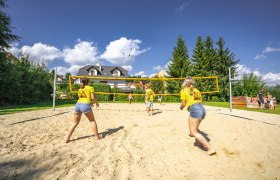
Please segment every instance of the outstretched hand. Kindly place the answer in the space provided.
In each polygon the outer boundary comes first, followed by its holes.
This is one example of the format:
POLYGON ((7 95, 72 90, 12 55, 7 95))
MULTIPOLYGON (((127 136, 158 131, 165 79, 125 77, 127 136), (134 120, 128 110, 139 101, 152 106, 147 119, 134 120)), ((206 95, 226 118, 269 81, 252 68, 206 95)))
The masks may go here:
POLYGON ((94 103, 96 104, 92 104, 92 108, 93 107, 95 106, 97 109, 99 107, 99 103, 94 103))
POLYGON ((96 108, 99 108, 99 103, 96 103, 96 108))

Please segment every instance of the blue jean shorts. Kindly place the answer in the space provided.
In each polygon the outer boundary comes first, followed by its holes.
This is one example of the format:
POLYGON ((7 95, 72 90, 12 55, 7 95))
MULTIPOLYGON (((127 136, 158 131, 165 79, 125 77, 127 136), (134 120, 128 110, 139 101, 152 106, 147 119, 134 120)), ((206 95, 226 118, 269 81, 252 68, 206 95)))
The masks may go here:
POLYGON ((206 111, 204 107, 201 103, 196 103, 192 105, 189 107, 190 116, 193 118, 200 119, 204 119, 206 114, 206 111))
POLYGON ((153 102, 146 102, 146 107, 149 108, 153 106, 153 102))
POLYGON ((92 109, 90 104, 80 103, 76 103, 75 108, 75 113, 83 113, 92 112, 92 109))

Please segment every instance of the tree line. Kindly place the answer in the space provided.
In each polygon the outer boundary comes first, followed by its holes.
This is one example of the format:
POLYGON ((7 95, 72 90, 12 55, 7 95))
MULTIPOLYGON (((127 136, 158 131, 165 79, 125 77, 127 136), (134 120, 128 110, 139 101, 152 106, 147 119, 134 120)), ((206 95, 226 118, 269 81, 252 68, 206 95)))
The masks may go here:
MULTIPOLYGON (((169 68, 167 71, 170 77, 185 77, 190 76, 201 77, 218 76, 219 93, 204 95, 204 100, 209 101, 229 101, 229 68, 231 68, 231 78, 234 79, 237 75, 237 64, 239 60, 235 58, 235 54, 226 47, 224 39, 220 37, 215 44, 210 36, 207 36, 204 41, 201 35, 197 37, 196 43, 191 56, 190 55, 186 44, 182 36, 179 36, 176 45, 173 50, 172 58, 170 60, 169 68)), ((266 94, 267 93, 273 94, 278 99, 280 99, 280 92, 279 85, 272 87, 267 87, 261 78, 252 73, 248 74, 244 74, 241 79, 232 83, 232 92, 233 96, 256 96, 256 95, 260 89, 264 89, 266 94)), ((168 81, 166 90, 171 93, 177 93, 180 91, 182 82, 178 81, 168 81)), ((197 85, 201 91, 209 91, 216 85, 209 81, 199 82, 198 80, 197 85)))
POLYGON ((28 57, 23 57, 19 59, 14 59, 7 57, 7 53, 0 52, 0 74, 1 72, 0 81, 0 105, 15 104, 31 104, 40 102, 50 100, 53 87, 52 86, 50 81, 49 74, 44 66, 34 64, 30 61, 28 57))
MULTIPOLYGON (((223 101, 227 101, 229 98, 229 90, 228 81, 229 73, 228 69, 231 68, 231 76, 233 77, 237 76, 236 66, 239 61, 231 51, 225 45, 224 39, 221 36, 215 44, 209 35, 204 41, 201 35, 197 37, 196 43, 191 56, 189 54, 187 46, 181 34, 178 38, 177 43, 173 51, 172 58, 170 62, 169 68, 167 72, 170 77, 185 77, 190 76, 201 77, 218 76, 220 93, 212 95, 205 95, 205 100, 211 101, 214 96, 219 99, 217 100, 223 101)), ((180 90, 181 82, 172 81, 174 82, 168 82, 167 90, 172 93, 174 92, 178 93, 180 90)), ((214 85, 213 82, 206 82, 199 84, 201 91, 209 91, 212 87, 214 85)))

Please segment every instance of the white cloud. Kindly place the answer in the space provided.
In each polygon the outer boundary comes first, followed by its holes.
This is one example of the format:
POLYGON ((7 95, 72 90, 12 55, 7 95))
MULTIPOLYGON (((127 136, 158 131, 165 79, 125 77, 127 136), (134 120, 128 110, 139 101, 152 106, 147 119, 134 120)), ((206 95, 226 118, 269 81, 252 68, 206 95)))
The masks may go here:
POLYGON ((42 61, 47 63, 48 61, 52 61, 55 59, 61 58, 62 56, 62 55, 61 51, 57 48, 56 47, 45 44, 38 42, 40 43, 36 43, 32 46, 28 46, 26 45, 19 49, 18 47, 17 49, 17 45, 13 46, 9 49, 7 50, 16 56, 19 56, 21 52, 24 55, 29 55, 32 60, 35 61, 42 62, 42 61))
POLYGON ((253 58, 256 60, 266 58, 265 54, 276 52, 280 52, 280 47, 276 47, 266 46, 265 49, 260 53, 262 54, 258 54, 253 58))
POLYGON ((150 78, 156 77, 154 76, 158 73, 155 73, 148 76, 150 78))
POLYGON ((265 74, 262 79, 266 82, 267 85, 272 86, 278 84, 280 84, 280 73, 274 73, 270 72, 266 74, 265 74))
POLYGON ((67 48, 63 50, 63 53, 64 59, 67 63, 78 65, 95 64, 99 62, 98 52, 97 47, 94 46, 93 42, 82 41, 78 40, 78 42, 74 47, 73 49, 67 48))
MULTIPOLYGON (((172 62, 173 61, 169 61, 163 66, 165 67, 160 66, 160 65, 152 67, 154 68, 152 69, 159 72, 160 71, 162 71, 165 76, 168 76, 167 69, 168 71, 168 67, 172 62)), ((154 76, 156 74, 152 74, 148 77, 154 76)))
POLYGON ((134 68, 130 65, 126 65, 124 66, 120 66, 122 67, 128 71, 130 71, 134 68))
POLYGON ((238 79, 240 79, 244 74, 248 74, 251 73, 251 70, 244 65, 240 64, 238 64, 236 65, 237 69, 236 70, 238 75, 238 79))
POLYGON ((262 54, 259 54, 255 56, 254 59, 256 60, 266 58, 266 56, 262 54))
POLYGON ((159 71, 163 69, 159 64, 158 66, 154 66, 153 69, 154 70, 159 71))
MULTIPOLYGON (((101 63, 101 57, 105 59, 113 64, 118 64, 123 65, 122 67, 131 72, 134 66, 130 65, 137 56, 149 50, 151 48, 140 49, 141 40, 135 39, 128 39, 123 37, 119 39, 114 41, 113 41, 106 47, 106 51, 100 56, 97 46, 93 42, 87 41, 82 41, 78 39, 76 44, 72 47, 67 47, 63 49, 59 49, 53 46, 41 43, 36 43, 32 46, 23 46, 22 48, 18 48, 18 44, 11 45, 12 47, 8 50, 18 58, 20 54, 29 54, 32 61, 36 60, 40 63, 44 62, 45 64, 49 61, 56 59, 60 59, 65 61, 71 67, 64 67, 58 66, 58 73, 65 75, 68 71, 72 74, 77 74, 79 68, 84 65, 101 63)), ((137 75, 148 76, 143 72, 136 73, 137 75)))
POLYGON ((136 56, 137 56, 149 50, 149 48, 141 50, 140 49, 139 44, 141 44, 141 40, 135 39, 136 40, 130 39, 128 39, 124 37, 122 37, 119 39, 111 42, 109 43, 111 44, 107 45, 106 50, 100 57, 112 63, 113 64, 129 64, 133 62, 136 56))
POLYGON ((263 53, 278 52, 280 52, 280 48, 275 48, 268 46, 263 50, 263 53))
POLYGON ((148 77, 148 75, 146 75, 144 71, 140 71, 140 72, 134 74, 134 76, 148 77))
POLYGON ((245 74, 247 74, 252 73, 258 77, 260 77, 265 83, 266 81, 266 85, 271 86, 273 86, 277 84, 280 84, 280 73, 275 73, 271 72, 264 74, 262 74, 259 70, 255 69, 256 70, 250 70, 252 69, 248 68, 244 65, 238 64, 237 67, 237 71, 238 75, 237 79, 239 79, 245 74))
POLYGON ((6 51, 10 52, 12 54, 17 57, 19 57, 20 53, 21 50, 18 48, 18 44, 16 42, 14 45, 13 43, 9 49, 6 49, 6 51))
POLYGON ((69 67, 64 67, 58 66, 57 69, 57 73, 60 75, 66 75, 66 73, 71 73, 71 75, 76 75, 78 72, 79 68, 83 67, 78 65, 77 65, 73 65, 69 67))
POLYGON ((262 76, 261 72, 258 70, 254 70, 253 73, 255 75, 258 77, 259 77, 263 78, 260 76, 262 76))
POLYGON ((182 11, 187 7, 188 7, 190 3, 188 2, 189 3, 184 3, 179 6, 179 7, 174 10, 176 11, 182 11))

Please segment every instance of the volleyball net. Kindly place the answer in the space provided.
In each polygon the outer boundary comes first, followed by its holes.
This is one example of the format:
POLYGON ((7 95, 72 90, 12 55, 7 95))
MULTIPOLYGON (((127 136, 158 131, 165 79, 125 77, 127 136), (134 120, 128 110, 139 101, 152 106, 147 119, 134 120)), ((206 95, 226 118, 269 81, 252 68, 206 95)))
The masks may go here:
MULTIPOLYGON (((148 83, 150 84, 151 88, 155 93, 155 95, 168 96, 180 96, 181 85, 186 78, 177 78, 159 77, 161 78, 155 77, 151 78, 145 77, 137 78, 139 77, 120 78, 122 77, 109 77, 87 76, 69 76, 69 87, 71 93, 76 93, 80 87, 80 83, 81 79, 86 78, 90 79, 91 84, 95 90, 95 94, 104 95, 123 96, 127 96, 130 94, 135 97, 136 96, 145 96, 144 85, 148 83)), ((192 77, 195 81, 195 87, 200 90, 202 94, 210 94, 219 92, 218 77, 216 76, 211 76, 207 77, 192 77)))

